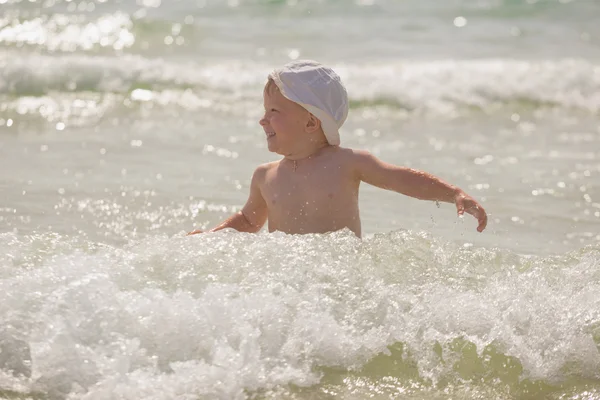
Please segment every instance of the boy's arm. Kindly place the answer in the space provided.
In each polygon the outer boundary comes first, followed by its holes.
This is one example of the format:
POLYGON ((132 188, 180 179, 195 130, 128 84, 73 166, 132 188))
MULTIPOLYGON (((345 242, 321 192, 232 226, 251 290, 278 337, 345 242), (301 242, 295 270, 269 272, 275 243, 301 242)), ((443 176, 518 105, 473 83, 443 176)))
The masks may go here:
POLYGON ((487 215, 483 207, 475 200, 459 188, 449 184, 434 175, 421 171, 385 163, 366 151, 355 151, 355 164, 360 180, 380 188, 391 190, 412 197, 423 200, 440 201, 456 204, 458 214, 463 215, 464 211, 474 216, 478 221, 477 231, 482 232, 487 224, 487 215))
MULTIPOLYGON (((228 228, 232 228, 238 231, 254 233, 259 231, 267 220, 268 213, 266 203, 261 193, 260 188, 262 182, 263 182, 266 169, 263 165, 256 169, 253 175, 250 188, 250 193, 247 201, 242 210, 233 215, 217 226, 206 232, 213 232, 228 228)), ((195 230, 187 234, 191 235, 205 232, 200 230, 195 230)))

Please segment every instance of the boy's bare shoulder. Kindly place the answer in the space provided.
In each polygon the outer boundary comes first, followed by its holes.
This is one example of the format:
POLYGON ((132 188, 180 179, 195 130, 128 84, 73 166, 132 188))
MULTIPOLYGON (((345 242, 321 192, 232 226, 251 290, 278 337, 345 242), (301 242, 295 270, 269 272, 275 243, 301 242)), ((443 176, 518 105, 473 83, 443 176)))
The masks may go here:
POLYGON ((342 161, 352 166, 356 166, 362 163, 367 162, 374 157, 369 151, 356 149, 346 148, 339 147, 338 154, 341 160, 342 161))
POLYGON ((260 164, 256 169, 257 171, 261 171, 265 172, 277 167, 281 161, 282 160, 277 160, 271 162, 260 164))
POLYGON ((262 180, 264 179, 267 172, 275 168, 279 165, 280 161, 280 160, 276 161, 261 164, 255 169, 254 176, 255 177, 262 180))
POLYGON ((371 153, 366 150, 355 149, 351 148, 338 147, 338 154, 343 157, 346 157, 350 159, 354 159, 364 157, 371 156, 371 153))
POLYGON ((346 148, 342 148, 347 152, 347 156, 353 159, 354 160, 366 158, 374 156, 370 152, 366 150, 356 149, 346 148))
POLYGON ((379 165, 380 161, 369 151, 365 150, 346 148, 340 148, 339 155, 340 155, 340 159, 339 163, 345 166, 345 169, 358 180, 362 180, 366 171, 373 170, 373 167, 379 165))
POLYGON ((347 161, 351 160, 354 156, 356 150, 350 148, 346 148, 339 146, 331 146, 329 150, 329 154, 328 157, 334 157, 336 160, 341 161, 347 161))

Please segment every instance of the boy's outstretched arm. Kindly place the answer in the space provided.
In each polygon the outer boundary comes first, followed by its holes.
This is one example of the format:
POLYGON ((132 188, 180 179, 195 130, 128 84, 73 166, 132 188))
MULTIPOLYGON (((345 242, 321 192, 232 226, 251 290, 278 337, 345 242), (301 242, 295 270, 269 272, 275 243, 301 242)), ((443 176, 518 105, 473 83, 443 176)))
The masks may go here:
POLYGON ((455 204, 459 215, 463 215, 465 211, 474 216, 478 221, 477 231, 482 232, 487 224, 487 215, 483 207, 475 200, 461 189, 445 182, 435 176, 425 172, 386 163, 366 151, 355 151, 355 164, 360 180, 383 189, 392 190, 405 195, 424 200, 449 202, 455 204))
MULTIPOLYGON (((247 201, 242 210, 233 215, 217 226, 206 232, 213 232, 228 228, 232 228, 238 231, 254 233, 259 231, 267 220, 267 206, 260 190, 260 185, 264 178, 265 169, 262 165, 256 169, 253 175, 250 188, 250 193, 247 201)), ((199 230, 195 230, 186 235, 202 233, 205 231, 199 230)))

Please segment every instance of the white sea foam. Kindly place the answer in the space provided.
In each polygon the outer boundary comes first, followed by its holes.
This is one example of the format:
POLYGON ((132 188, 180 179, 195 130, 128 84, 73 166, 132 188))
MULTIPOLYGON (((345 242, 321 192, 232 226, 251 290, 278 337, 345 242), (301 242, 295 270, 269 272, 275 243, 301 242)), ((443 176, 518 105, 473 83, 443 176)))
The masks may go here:
POLYGON ((600 360, 596 343, 600 321, 598 297, 600 252, 596 247, 562 258, 544 259, 519 257, 508 252, 482 249, 467 250, 436 242, 423 235, 403 231, 359 241, 349 233, 301 236, 221 233, 183 238, 151 237, 118 248, 55 235, 22 237, 1 234, 0 314, 7 338, 30 351, 31 367, 12 346, 17 373, 31 374, 31 378, 3 377, 0 382, 7 389, 46 393, 53 398, 118 399, 163 399, 195 395, 224 399, 244 399, 249 392, 293 385, 303 387, 317 385, 322 375, 316 367, 359 368, 378 354, 388 353, 387 346, 400 342, 417 365, 421 378, 435 380, 455 374, 452 360, 461 356, 451 344, 461 338, 473 343, 481 354, 489 345, 521 362, 524 377, 553 383, 575 376, 597 379, 600 360), (442 354, 435 353, 436 343, 441 344, 442 354))
POLYGON ((96 20, 83 22, 81 17, 77 15, 54 14, 49 16, 45 15, 29 20, 21 21, 15 19, 3 18, 0 14, 0 44, 11 45, 39 45, 51 52, 57 51, 70 52, 78 50, 89 50, 96 46, 101 47, 108 47, 118 51, 134 45, 135 38, 131 31, 132 21, 127 14, 120 12, 116 13, 102 16, 96 20))
MULTIPOLYGON (((534 61, 490 59, 486 60, 447 60, 420 62, 414 61, 333 65, 346 83, 353 106, 386 105, 395 108, 445 115, 452 115, 461 110, 473 108, 484 110, 513 105, 530 109, 541 107, 553 107, 584 110, 594 113, 600 110, 600 66, 582 60, 534 61)), ((260 101, 261 88, 272 65, 238 61, 200 65, 192 62, 175 63, 160 59, 151 59, 135 56, 110 57, 79 55, 48 56, 34 55, 14 58, 7 54, 0 57, 2 72, 0 79, 0 92, 21 97, 69 92, 118 93, 135 103, 151 102, 161 106, 171 106, 189 108, 217 108, 223 105, 260 101)), ((9 107, 16 108, 24 100, 19 98, 9 107)))

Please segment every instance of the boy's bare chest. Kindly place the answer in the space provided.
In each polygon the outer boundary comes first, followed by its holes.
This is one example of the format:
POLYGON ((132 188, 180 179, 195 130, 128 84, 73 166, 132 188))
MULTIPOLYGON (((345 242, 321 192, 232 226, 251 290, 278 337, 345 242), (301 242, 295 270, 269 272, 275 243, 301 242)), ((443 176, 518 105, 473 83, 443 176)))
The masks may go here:
POLYGON ((299 168, 295 171, 291 169, 281 169, 268 176, 263 187, 263 197, 271 209, 280 207, 288 209, 292 209, 300 207, 304 208, 308 205, 315 207, 325 207, 342 197, 348 196, 351 189, 348 179, 340 168, 324 168, 307 170, 299 168))

